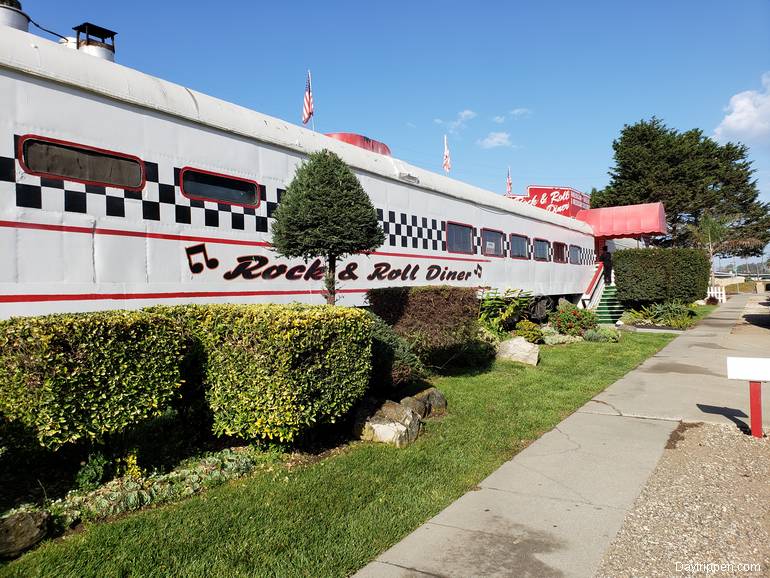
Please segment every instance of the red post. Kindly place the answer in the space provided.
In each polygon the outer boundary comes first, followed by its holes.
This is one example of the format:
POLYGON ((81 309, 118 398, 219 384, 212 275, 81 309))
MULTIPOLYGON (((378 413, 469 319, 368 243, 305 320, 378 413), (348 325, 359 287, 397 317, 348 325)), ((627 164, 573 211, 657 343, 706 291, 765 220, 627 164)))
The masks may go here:
POLYGON ((750 381, 750 414, 751 430, 752 436, 760 438, 763 437, 762 422, 761 391, 761 382, 755 381, 750 381))

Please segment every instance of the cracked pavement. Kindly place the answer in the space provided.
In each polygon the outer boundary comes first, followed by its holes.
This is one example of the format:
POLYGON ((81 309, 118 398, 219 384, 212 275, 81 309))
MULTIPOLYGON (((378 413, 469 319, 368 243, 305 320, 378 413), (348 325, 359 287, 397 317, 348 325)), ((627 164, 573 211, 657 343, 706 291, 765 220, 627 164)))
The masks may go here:
MULTIPOLYGON (((770 348, 768 297, 743 295, 734 297, 694 329, 678 337, 664 349, 627 374, 498 469, 469 492, 357 573, 356 578, 509 576, 522 577, 593 577, 606 551, 660 459, 666 445, 681 420, 740 425, 748 420, 748 386, 725 379, 726 356, 766 356, 770 348)), ((770 394, 765 395, 765 425, 770 417, 770 394)))

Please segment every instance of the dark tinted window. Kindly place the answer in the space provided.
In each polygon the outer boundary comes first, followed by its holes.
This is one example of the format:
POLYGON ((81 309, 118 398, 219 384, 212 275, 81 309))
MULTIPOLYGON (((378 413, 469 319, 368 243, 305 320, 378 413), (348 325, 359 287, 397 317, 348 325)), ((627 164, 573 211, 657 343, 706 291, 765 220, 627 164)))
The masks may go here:
POLYGON ((447 223, 447 249, 449 252, 474 254, 473 243, 473 230, 471 226, 454 224, 455 223, 447 223))
POLYGON ((482 240, 482 252, 484 255, 501 257, 504 256, 504 234, 500 232, 488 230, 482 230, 481 234, 482 240))
POLYGON ((119 188, 128 188, 137 189, 143 186, 143 170, 141 161, 106 152, 83 148, 73 144, 63 144, 35 138, 30 138, 23 141, 22 152, 24 165, 31 172, 47 176, 119 188))
POLYGON ((581 250, 580 246, 570 245, 569 250, 569 262, 572 264, 580 264, 581 250))
POLYGON ((567 245, 556 241, 553 245, 553 258, 554 262, 561 263, 567 263, 567 245))
POLYGON ((199 171, 194 169, 183 169, 181 179, 181 186, 183 194, 190 197, 232 204, 245 205, 257 205, 259 200, 257 183, 247 180, 199 171))
POLYGON ((516 235, 510 235, 511 251, 511 257, 518 258, 528 259, 529 255, 528 238, 524 236, 516 235))
POLYGON ((550 242, 544 240, 536 239, 534 242, 534 256, 535 260, 548 261, 550 260, 550 242))

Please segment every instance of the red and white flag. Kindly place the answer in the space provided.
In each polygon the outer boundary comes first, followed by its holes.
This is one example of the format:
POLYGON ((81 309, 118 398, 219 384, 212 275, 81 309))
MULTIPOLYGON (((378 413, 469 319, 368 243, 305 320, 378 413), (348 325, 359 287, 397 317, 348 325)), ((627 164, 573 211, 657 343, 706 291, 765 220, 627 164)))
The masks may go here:
POLYGON ((306 89, 304 94, 304 98, 302 114, 302 123, 306 125, 314 114, 314 107, 312 91, 311 74, 308 69, 306 84, 306 89))
POLYGON ((510 167, 508 167, 508 170, 506 182, 506 196, 510 197, 511 195, 512 197, 512 181, 510 171, 510 167))
POLYGON ((448 136, 444 135, 444 147, 443 164, 442 164, 444 171, 448 174, 451 169, 451 160, 447 142, 447 137, 448 136))

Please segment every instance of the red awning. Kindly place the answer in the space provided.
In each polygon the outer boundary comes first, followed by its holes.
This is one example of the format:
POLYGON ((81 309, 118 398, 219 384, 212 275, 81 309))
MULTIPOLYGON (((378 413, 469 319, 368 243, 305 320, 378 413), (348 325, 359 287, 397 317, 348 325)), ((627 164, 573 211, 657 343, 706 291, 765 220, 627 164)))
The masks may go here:
POLYGON ((575 217, 593 227, 595 237, 608 238, 635 238, 645 235, 663 235, 667 233, 666 217, 663 202, 580 210, 575 217))

